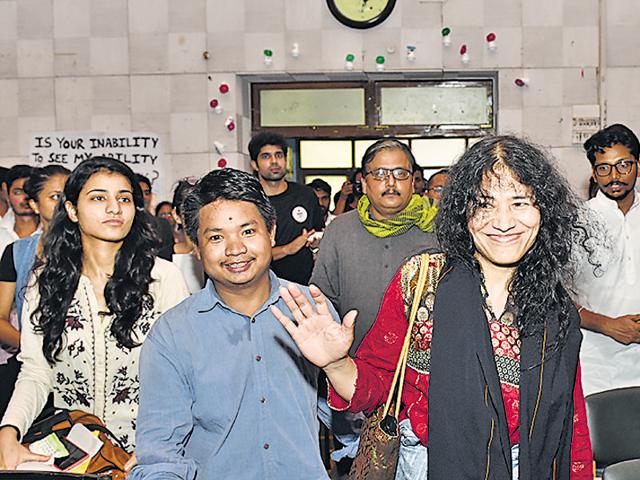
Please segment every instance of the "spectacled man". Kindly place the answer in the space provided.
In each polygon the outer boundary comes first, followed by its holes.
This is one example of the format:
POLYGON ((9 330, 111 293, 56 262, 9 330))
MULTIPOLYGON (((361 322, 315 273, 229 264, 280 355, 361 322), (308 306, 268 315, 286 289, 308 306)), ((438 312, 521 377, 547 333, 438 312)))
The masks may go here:
POLYGON ((586 203, 593 218, 599 218, 603 223, 606 237, 611 242, 607 247, 611 250, 608 261, 599 268, 585 264, 575 285, 584 337, 581 350, 584 393, 589 394, 609 389, 640 385, 640 294, 640 200, 636 187, 640 146, 638 139, 630 129, 620 124, 614 124, 596 133, 584 143, 584 147, 592 168, 592 178, 597 183, 598 191, 595 197, 586 203))
POLYGON ((449 181, 449 175, 447 169, 443 169, 431 175, 428 181, 426 187, 425 191, 425 195, 431 200, 433 204, 437 204, 441 199, 443 191, 449 181))
MULTIPOLYGON (((409 148, 398 139, 388 138, 377 141, 367 149, 362 159, 363 195, 358 202, 356 210, 337 216, 325 231, 311 279, 311 283, 319 287, 339 312, 341 317, 351 310, 357 310, 358 314, 355 329, 355 338, 350 351, 354 353, 374 323, 385 290, 397 270, 406 258, 425 248, 437 246, 432 223, 436 210, 427 200, 414 192, 413 178, 416 162, 409 148)), ((322 418, 332 428, 337 437, 346 448, 339 452, 334 452, 333 458, 337 461, 346 456, 355 457, 359 438, 355 418, 343 418, 333 411, 333 419, 322 418)), ((330 414, 328 407, 321 401, 321 411, 330 414)))

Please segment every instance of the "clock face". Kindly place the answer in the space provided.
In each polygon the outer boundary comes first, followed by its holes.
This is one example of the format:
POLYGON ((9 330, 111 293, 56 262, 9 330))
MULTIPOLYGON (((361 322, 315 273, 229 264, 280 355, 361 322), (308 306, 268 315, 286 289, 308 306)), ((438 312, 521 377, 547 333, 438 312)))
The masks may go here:
POLYGON ((345 25, 350 27, 363 29, 375 26, 383 22, 391 13, 397 0, 327 0, 328 7, 336 19, 345 25))

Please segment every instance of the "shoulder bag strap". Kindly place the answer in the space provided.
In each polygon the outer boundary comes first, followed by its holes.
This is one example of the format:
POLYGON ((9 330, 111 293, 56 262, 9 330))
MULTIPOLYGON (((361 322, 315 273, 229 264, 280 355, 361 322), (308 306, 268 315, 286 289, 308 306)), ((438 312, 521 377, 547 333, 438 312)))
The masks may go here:
POLYGON ((386 417, 391 406, 397 386, 397 392, 395 406, 395 418, 397 419, 399 414, 406 366, 407 361, 412 329, 427 278, 429 267, 429 255, 425 253, 421 255, 421 261, 417 284, 414 292, 407 330, 403 345, 386 402, 383 412, 382 418, 386 417))

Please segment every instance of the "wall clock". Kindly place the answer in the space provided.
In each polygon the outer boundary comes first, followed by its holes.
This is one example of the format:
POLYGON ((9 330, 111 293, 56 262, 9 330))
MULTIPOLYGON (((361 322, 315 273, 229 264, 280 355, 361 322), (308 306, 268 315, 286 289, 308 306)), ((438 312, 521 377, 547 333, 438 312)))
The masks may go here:
POLYGON ((396 0, 327 0, 327 4, 333 16, 340 22, 348 27, 360 29, 365 29, 373 27, 381 23, 387 19, 393 10, 396 0))

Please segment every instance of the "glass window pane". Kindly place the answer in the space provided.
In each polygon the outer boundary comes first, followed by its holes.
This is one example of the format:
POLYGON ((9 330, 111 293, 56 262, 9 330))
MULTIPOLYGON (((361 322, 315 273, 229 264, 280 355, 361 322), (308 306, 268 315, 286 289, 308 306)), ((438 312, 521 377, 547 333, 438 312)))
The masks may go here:
POLYGON ((300 140, 300 165, 302 169, 344 168, 352 168, 352 158, 351 141, 347 140, 300 140))
POLYGON ((428 168, 434 168, 452 165, 465 151, 466 143, 464 138, 445 138, 441 139, 416 139, 411 141, 412 151, 419 165, 428 168))
MULTIPOLYGON (((362 159, 367 148, 374 143, 380 139, 376 139, 374 140, 356 140, 354 148, 355 152, 354 155, 355 167, 358 168, 361 166, 362 159)), ((403 144, 409 145, 409 139, 399 139, 403 144)))
POLYGON ((293 89, 261 90, 260 95, 260 127, 328 126, 360 126, 365 124, 365 88, 337 88, 335 89, 293 89))
POLYGON ((491 107, 490 92, 488 88, 467 86, 448 83, 450 84, 437 86, 429 85, 424 85, 412 87, 385 87, 380 89, 381 103, 381 117, 380 124, 385 125, 458 125, 481 126, 485 128, 491 127, 491 107))
POLYGON ((330 210, 334 210, 335 206, 333 199, 336 193, 340 191, 344 182, 348 180, 348 176, 344 175, 309 175, 305 177, 305 183, 308 184, 314 180, 314 179, 319 178, 327 182, 331 187, 331 200, 330 210))
POLYGON ((355 167, 359 169, 365 152, 368 147, 378 140, 356 140, 354 147, 354 153, 355 167))

